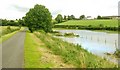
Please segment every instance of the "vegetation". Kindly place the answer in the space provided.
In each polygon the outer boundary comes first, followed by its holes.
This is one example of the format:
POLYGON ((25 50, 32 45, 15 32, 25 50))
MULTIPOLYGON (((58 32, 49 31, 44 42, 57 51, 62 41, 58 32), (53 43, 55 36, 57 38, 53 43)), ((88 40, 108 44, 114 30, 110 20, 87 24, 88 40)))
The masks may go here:
POLYGON ((80 18, 81 19, 85 19, 85 15, 81 15, 80 18))
POLYGON ((116 50, 113 55, 114 55, 118 58, 120 58, 120 50, 118 49, 116 49, 116 50))
POLYGON ((103 59, 90 53, 87 51, 81 48, 81 46, 72 44, 69 43, 57 38, 55 38, 48 33, 47 34, 42 31, 38 32, 40 33, 36 32, 34 33, 39 39, 45 43, 46 47, 52 51, 53 53, 53 54, 61 56, 61 57, 64 61, 64 63, 72 64, 76 66, 76 67, 85 68, 112 68, 117 66, 111 63, 105 59, 103 59))
POLYGON ((73 33, 65 33, 63 34, 57 31, 54 31, 50 33, 54 36, 58 36, 71 37, 78 37, 80 36, 73 33))
POLYGON ((118 31, 118 20, 72 20, 58 24, 55 25, 54 28, 60 28, 73 29, 82 29, 95 30, 107 30, 118 31))
POLYGON ((4 35, 8 34, 15 31, 20 30, 20 27, 10 26, 0 26, 1 31, 0 32, 0 37, 4 35))
POLYGON ((25 29, 23 27, 21 28, 13 26, 1 26, 0 29, 0 31, 1 29, 0 34, 1 32, 0 37, 1 35, 0 39, 0 43, 4 42, 5 41, 11 37, 15 34, 20 30, 21 30, 25 29), (9 31, 9 29, 10 29, 10 30, 9 31))
POLYGON ((19 25, 18 21, 13 20, 1 19, 0 18, 1 21, 0 26, 19 26, 19 25))
POLYGON ((72 20, 58 24, 55 25, 77 25, 86 26, 90 25, 96 27, 100 25, 101 24, 105 25, 103 26, 112 27, 118 27, 118 20, 72 20))
MULTIPOLYGON (((39 42, 39 44, 35 39, 33 34, 29 32, 26 33, 25 46, 25 50, 24 54, 25 52, 24 59, 25 60, 24 63, 25 66, 23 67, 28 68, 45 68, 52 67, 52 64, 48 62, 42 62, 42 60, 39 60, 42 58, 42 54, 41 50, 40 52, 38 48, 40 47, 44 47, 44 45, 40 45, 42 46, 38 45, 42 43, 39 42)), ((44 60, 44 59, 43 58, 43 60, 44 60)))
POLYGON ((45 46, 47 45, 43 43, 45 42, 43 42, 32 33, 28 32, 26 33, 25 46, 24 44, 25 48, 25 52, 23 53, 25 53, 24 58, 25 58, 24 65, 25 68, 68 68, 69 67, 70 68, 74 66, 72 65, 71 65, 64 63, 62 59, 61 60, 60 56, 54 55, 51 50, 50 50, 45 46))
POLYGON ((99 15, 98 14, 97 19, 111 19, 113 18, 106 17, 102 17, 99 15))
POLYGON ((64 36, 67 37, 79 37, 79 35, 75 35, 74 33, 65 33, 64 36))
POLYGON ((59 23, 61 23, 63 20, 63 18, 61 14, 58 14, 56 18, 54 19, 59 23))
POLYGON ((46 32, 51 32, 52 30, 52 22, 51 24, 52 18, 51 13, 49 11, 45 6, 36 4, 34 7, 35 8, 31 8, 24 18, 24 20, 27 26, 31 32, 35 31, 36 30, 42 29, 46 32))

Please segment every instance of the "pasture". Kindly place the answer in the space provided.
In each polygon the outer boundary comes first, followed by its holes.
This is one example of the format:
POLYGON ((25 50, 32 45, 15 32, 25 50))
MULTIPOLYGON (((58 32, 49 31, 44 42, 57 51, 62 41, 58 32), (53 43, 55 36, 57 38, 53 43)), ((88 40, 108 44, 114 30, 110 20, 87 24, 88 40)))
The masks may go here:
POLYGON ((118 27, 118 20, 72 20, 58 24, 55 25, 75 25, 88 26, 90 25, 94 27, 100 26, 102 23, 103 26, 112 27, 118 27))

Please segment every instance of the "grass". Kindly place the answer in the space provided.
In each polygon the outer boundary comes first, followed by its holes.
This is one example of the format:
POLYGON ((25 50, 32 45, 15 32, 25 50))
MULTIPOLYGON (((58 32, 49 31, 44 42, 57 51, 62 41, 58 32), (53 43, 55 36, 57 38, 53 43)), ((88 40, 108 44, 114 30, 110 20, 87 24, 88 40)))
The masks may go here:
POLYGON ((19 31, 15 31, 15 32, 10 33, 1 37, 0 38, 0 43, 4 42, 5 41, 11 37, 19 31))
MULTIPOLYGON (((25 53, 24 58, 24 67, 27 68, 47 68, 52 67, 52 63, 49 62, 47 63, 44 62, 44 63, 39 59, 42 58, 42 53, 39 51, 38 50, 39 46, 40 48, 39 44, 35 39, 34 37, 33 39, 33 34, 28 32, 26 33, 25 46, 24 44, 25 48, 25 52, 23 53, 25 53)), ((42 46, 41 45, 41 47, 42 47, 42 46)))
MULTIPOLYGON (((45 32, 41 31, 39 32, 34 33, 43 43, 44 41, 44 45, 45 44, 47 48, 51 50, 53 54, 60 56, 64 61, 64 63, 71 64, 72 64, 76 67, 81 68, 113 68, 118 66, 110 62, 105 59, 103 59, 100 57, 96 56, 81 48, 81 46, 72 44, 64 41, 61 39, 56 38, 52 37, 52 35, 48 33, 43 33, 45 32)), ((54 59, 53 60, 54 62, 54 59)))
POLYGON ((0 26, 0 36, 2 36, 10 33, 15 31, 20 30, 20 27, 14 26, 0 26))
POLYGON ((76 25, 87 26, 92 25, 94 27, 100 26, 100 24, 101 24, 108 27, 118 27, 118 20, 72 20, 58 24, 55 25, 76 25))
MULTIPOLYGON (((7 40, 8 39, 21 30, 25 29, 24 28, 23 26, 20 30, 18 28, 20 27, 15 27, 13 26, 11 28, 16 30, 10 32, 3 35, 1 35, 0 39, 0 43, 1 43, 7 40)), ((4 26, 2 27, 1 25, 0 29, 2 29, 1 33, 4 33, 5 30, 6 32, 7 26, 4 26)))

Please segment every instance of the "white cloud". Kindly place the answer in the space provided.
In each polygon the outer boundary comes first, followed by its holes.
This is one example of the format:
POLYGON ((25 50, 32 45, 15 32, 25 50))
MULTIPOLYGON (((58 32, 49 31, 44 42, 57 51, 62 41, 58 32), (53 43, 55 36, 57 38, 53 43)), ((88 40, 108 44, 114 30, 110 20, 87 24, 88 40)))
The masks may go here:
POLYGON ((83 14, 88 16, 92 16, 94 17, 98 15, 106 16, 113 15, 117 15, 118 13, 118 1, 120 0, 10 0, 12 1, 8 0, 2 0, 0 3, 0 18, 13 19, 17 19, 22 17, 26 15, 24 14, 29 11, 28 10, 29 8, 33 8, 35 4, 40 4, 44 5, 49 9, 53 16, 54 17, 59 13, 63 14, 64 15, 70 15, 72 14, 76 16, 77 17, 78 17, 83 14))

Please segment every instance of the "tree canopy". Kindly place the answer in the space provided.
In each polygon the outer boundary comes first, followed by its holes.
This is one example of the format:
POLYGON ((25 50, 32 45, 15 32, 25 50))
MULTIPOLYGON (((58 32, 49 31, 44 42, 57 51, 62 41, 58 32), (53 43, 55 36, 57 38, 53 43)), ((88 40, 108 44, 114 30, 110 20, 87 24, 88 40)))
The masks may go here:
POLYGON ((80 18, 81 19, 85 19, 85 15, 81 15, 80 18))
POLYGON ((61 23, 63 19, 62 15, 60 14, 59 13, 55 19, 58 23, 61 23))
POLYGON ((30 31, 32 32, 36 30, 42 29, 46 32, 50 32, 52 29, 52 22, 51 24, 52 18, 51 13, 49 11, 45 6, 36 4, 33 9, 32 7, 29 11, 30 12, 27 12, 25 17, 23 18, 30 31))

